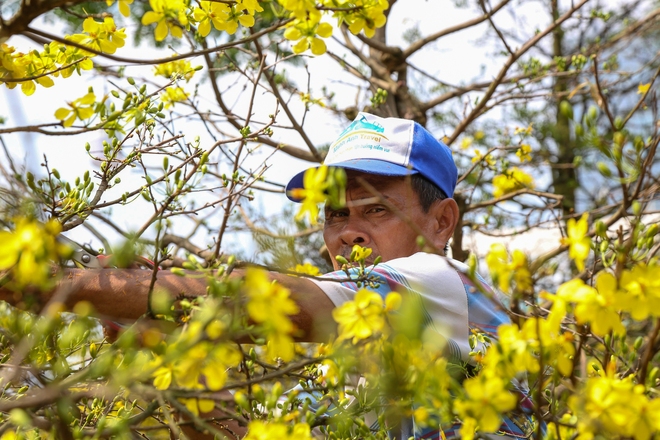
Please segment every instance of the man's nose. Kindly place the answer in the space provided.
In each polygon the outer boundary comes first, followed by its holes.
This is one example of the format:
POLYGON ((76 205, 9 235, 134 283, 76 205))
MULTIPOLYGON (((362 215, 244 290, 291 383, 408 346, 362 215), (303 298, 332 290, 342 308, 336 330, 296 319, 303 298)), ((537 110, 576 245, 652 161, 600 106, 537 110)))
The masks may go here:
POLYGON ((356 244, 363 246, 370 244, 371 240, 369 234, 362 223, 362 222, 354 220, 349 218, 348 222, 346 224, 341 233, 340 239, 342 240, 342 244, 352 246, 356 244))

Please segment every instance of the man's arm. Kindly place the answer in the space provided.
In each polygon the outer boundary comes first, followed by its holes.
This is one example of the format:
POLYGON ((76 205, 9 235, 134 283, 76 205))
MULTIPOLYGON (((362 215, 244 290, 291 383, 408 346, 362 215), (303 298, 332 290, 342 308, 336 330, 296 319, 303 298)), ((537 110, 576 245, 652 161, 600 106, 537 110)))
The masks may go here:
MULTIPOLYGON (((124 321, 137 319, 148 310, 148 294, 152 275, 151 271, 140 269, 69 269, 53 292, 44 296, 46 300, 61 293, 67 308, 71 308, 80 301, 88 301, 94 306, 97 312, 107 318, 124 321)), ((329 334, 335 331, 332 315, 333 303, 316 284, 306 279, 272 272, 269 275, 291 291, 291 298, 298 304, 300 312, 290 318, 301 333, 295 338, 300 341, 319 342, 327 342, 329 334)), ((157 277, 155 289, 168 291, 174 298, 182 294, 189 296, 202 296, 206 294, 206 282, 204 278, 184 277, 175 275, 168 271, 159 271, 157 277)), ((4 300, 11 304, 17 304, 21 299, 11 292, 0 287, 0 300, 4 300)), ((231 276, 243 276, 242 270, 235 270, 231 276)))

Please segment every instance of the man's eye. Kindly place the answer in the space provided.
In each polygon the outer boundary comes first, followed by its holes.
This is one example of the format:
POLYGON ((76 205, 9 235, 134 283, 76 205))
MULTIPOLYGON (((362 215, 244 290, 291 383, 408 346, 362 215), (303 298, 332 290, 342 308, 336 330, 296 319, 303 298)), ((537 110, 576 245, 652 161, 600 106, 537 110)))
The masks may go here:
POLYGON ((372 207, 366 212, 371 213, 377 213, 385 211, 385 208, 381 207, 372 207))
POLYGON ((326 218, 329 219, 339 217, 343 217, 347 215, 347 213, 340 211, 331 211, 327 213, 326 214, 326 218))

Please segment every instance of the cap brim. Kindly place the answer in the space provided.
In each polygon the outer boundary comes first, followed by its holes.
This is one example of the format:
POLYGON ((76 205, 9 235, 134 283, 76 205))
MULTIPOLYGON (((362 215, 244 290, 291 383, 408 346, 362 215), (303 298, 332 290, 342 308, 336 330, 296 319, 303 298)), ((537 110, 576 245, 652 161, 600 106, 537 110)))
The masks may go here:
MULTIPOLYGON (((372 174, 388 176, 405 176, 419 173, 418 171, 393 163, 379 160, 369 159, 357 159, 348 161, 328 164, 329 167, 334 167, 357 171, 372 174)), ((291 196, 291 191, 295 189, 304 188, 303 182, 305 170, 295 175, 289 182, 286 187, 286 194, 289 199, 295 202, 300 202, 303 200, 291 196)))

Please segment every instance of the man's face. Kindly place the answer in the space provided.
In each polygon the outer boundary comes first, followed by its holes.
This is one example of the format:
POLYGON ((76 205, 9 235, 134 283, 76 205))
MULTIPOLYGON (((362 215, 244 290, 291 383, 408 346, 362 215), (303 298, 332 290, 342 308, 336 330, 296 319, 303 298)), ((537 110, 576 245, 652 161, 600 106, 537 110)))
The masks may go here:
POLYGON ((372 263, 377 256, 381 256, 383 262, 397 258, 409 256, 421 250, 417 244, 417 238, 420 234, 414 230, 401 214, 405 214, 421 231, 425 237, 433 237, 438 231, 438 222, 433 214, 424 212, 417 196, 412 190, 409 179, 403 178, 380 176, 347 171, 348 181, 346 191, 346 207, 334 209, 326 205, 325 214, 324 239, 336 271, 340 266, 335 259, 335 255, 341 255, 348 259, 355 244, 372 249, 372 253, 366 263, 372 263), (360 183, 361 179, 367 180, 387 203, 382 201, 360 183))

